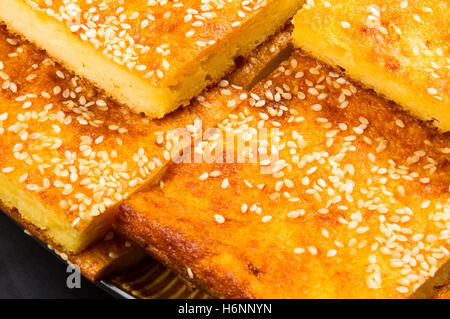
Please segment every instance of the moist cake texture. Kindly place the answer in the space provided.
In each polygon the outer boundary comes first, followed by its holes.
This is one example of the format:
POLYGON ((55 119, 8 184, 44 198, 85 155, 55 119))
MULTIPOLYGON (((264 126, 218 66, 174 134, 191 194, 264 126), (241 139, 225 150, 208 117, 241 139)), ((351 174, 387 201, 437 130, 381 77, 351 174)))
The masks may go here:
POLYGON ((434 125, 443 132, 450 130, 450 62, 449 33, 450 7, 448 1, 430 0, 356 0, 346 1, 334 0, 328 1, 316 0, 308 2, 295 17, 294 41, 295 45, 309 52, 314 56, 332 65, 342 67, 347 75, 389 99, 393 100, 415 116, 434 125))
POLYGON ((216 297, 241 298, 398 298, 431 296, 432 287, 448 275, 450 239, 450 164, 450 136, 438 133, 402 110, 398 106, 351 82, 334 70, 296 51, 276 72, 252 90, 246 103, 242 104, 219 125, 220 132, 196 146, 192 153, 213 154, 217 151, 222 161, 196 163, 170 164, 160 186, 136 194, 123 202, 114 227, 161 261, 216 297), (234 143, 227 144, 223 153, 218 146, 226 132, 234 132, 248 143, 246 148, 236 151, 234 143), (235 158, 240 154, 241 162, 229 163, 226 158, 235 158), (266 136, 257 134, 264 128, 273 133, 266 136), (263 158, 264 154, 278 155, 278 159, 263 158))
POLYGON ((47 51, 51 56, 78 75, 83 76, 105 91, 107 95, 128 106, 136 112, 143 112, 153 118, 160 118, 182 105, 186 105, 209 84, 216 82, 233 67, 235 58, 248 55, 254 48, 282 27, 301 7, 303 0, 238 0, 216 1, 194 0, 160 1, 136 0, 130 1, 118 0, 83 0, 79 1, 51 0, 2 0, 0 4, 0 17, 13 32, 17 32, 47 51))

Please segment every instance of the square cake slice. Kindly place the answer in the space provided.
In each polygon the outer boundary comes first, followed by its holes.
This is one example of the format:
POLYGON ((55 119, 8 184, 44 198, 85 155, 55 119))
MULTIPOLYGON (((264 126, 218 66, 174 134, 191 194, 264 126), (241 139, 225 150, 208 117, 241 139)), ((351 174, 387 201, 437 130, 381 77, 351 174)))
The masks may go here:
MULTIPOLYGON (((173 130, 185 128, 195 136, 200 129, 212 126, 223 119, 240 101, 230 99, 231 92, 246 93, 239 88, 231 85, 225 80, 215 87, 208 90, 188 107, 180 109, 161 120, 152 120, 114 102, 95 90, 93 86, 66 70, 33 45, 9 34, 4 26, 0 26, 0 201, 7 210, 16 210, 24 221, 33 225, 44 233, 46 243, 67 254, 81 251, 94 241, 102 237, 111 226, 111 217, 120 202, 133 192, 157 178, 161 169, 182 146, 184 142, 167 139, 173 130)), ((275 53, 288 44, 285 37, 274 36, 258 47, 249 57, 254 65, 269 63, 273 56, 267 53, 267 47, 273 48, 275 53)), ((239 71, 239 85, 248 86, 258 74, 254 68, 246 72, 248 64, 244 62, 239 71)))
POLYGON ((295 18, 295 33, 293 37, 295 45, 309 52, 317 58, 335 66, 343 68, 347 75, 389 99, 394 101, 415 116, 425 121, 429 121, 442 131, 450 131, 450 46, 449 36, 450 6, 448 1, 432 0, 352 0, 348 1, 336 0, 314 0, 305 5, 295 18))
POLYGON ((140 187, 151 181, 171 158, 171 151, 180 145, 167 145, 162 138, 166 131, 187 127, 194 132, 202 125, 214 125, 233 109, 227 106, 227 98, 221 99, 222 91, 229 92, 227 87, 212 89, 201 101, 167 116, 162 120, 151 120, 111 101, 105 96, 96 92, 94 88, 49 59, 46 54, 28 43, 12 37, 2 28, 0 32, 0 75, 1 79, 0 102, 0 198, 6 206, 16 208, 25 220, 46 231, 49 237, 64 250, 79 252, 110 228, 110 218, 117 203, 140 187))
POLYGON ((137 113, 142 112, 152 118, 161 118, 181 105, 185 105, 206 87, 222 78, 235 65, 234 60, 239 57, 245 57, 258 45, 284 26, 303 4, 303 0, 257 0, 205 1, 201 0, 159 1, 137 0, 128 1, 104 0, 100 1, 26 0, 1 0, 0 5, 0 19, 6 23, 10 31, 20 33, 74 73, 84 77, 105 91, 107 95, 128 106, 137 113))
POLYGON ((442 281, 449 272, 450 226, 450 136, 438 133, 402 110, 398 106, 351 82, 335 70, 297 51, 278 70, 252 90, 247 101, 241 105, 192 151, 193 155, 203 154, 202 160, 170 164, 159 186, 135 194, 123 202, 115 224, 115 229, 215 297, 240 298, 399 298, 431 296, 434 284, 442 281))

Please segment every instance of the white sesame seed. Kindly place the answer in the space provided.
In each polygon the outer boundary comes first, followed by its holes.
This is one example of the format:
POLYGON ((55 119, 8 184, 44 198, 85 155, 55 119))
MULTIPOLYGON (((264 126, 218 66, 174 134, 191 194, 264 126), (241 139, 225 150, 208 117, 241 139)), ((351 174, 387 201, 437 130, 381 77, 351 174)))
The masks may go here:
POLYGON ((227 178, 225 178, 222 182, 221 188, 222 187, 224 189, 228 188, 229 186, 229 182, 227 178))
POLYGON ((350 24, 348 22, 344 21, 342 21, 341 24, 342 27, 346 29, 350 28, 350 24))
POLYGON ((225 218, 222 215, 216 214, 215 213, 214 217, 216 221, 220 224, 222 224, 225 222, 225 218))
POLYGON ((438 93, 438 91, 434 88, 428 88, 427 90, 429 94, 433 95, 437 95, 438 93))
POLYGON ((263 216, 262 218, 262 222, 265 223, 266 223, 272 220, 272 216, 268 216, 270 215, 266 216, 263 216))

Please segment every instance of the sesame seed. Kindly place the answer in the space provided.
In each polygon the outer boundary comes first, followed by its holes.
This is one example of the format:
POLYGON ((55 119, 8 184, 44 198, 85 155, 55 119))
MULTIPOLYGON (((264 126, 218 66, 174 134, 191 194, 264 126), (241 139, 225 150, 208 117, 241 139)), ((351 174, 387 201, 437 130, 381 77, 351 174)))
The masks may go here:
POLYGON ((266 223, 272 220, 272 216, 263 216, 262 218, 262 222, 265 223, 266 223))
POLYGON ((216 214, 215 213, 214 217, 217 223, 222 224, 225 222, 225 218, 222 215, 216 214))
POLYGON ((228 188, 230 184, 229 183, 228 179, 226 177, 222 182, 221 188, 222 187, 224 189, 228 188))
POLYGON ((187 273, 189 278, 192 279, 194 278, 194 275, 191 269, 191 268, 188 267, 187 269, 187 273))
POLYGON ((348 22, 344 21, 343 22, 342 20, 341 25, 344 29, 346 29, 350 28, 350 24, 348 22))
POLYGON ((434 88, 428 88, 427 90, 429 94, 433 95, 437 95, 438 93, 438 91, 434 88))

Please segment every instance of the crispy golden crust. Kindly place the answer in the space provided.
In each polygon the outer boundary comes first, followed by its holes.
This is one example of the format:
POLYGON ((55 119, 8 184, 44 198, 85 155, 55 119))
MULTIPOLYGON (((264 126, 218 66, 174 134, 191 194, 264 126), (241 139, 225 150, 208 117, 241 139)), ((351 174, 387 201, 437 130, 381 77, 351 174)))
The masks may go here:
POLYGON ((274 70, 283 60, 287 59, 289 53, 292 49, 290 44, 293 27, 290 21, 281 31, 272 36, 266 41, 266 45, 261 45, 257 48, 245 59, 243 59, 243 63, 237 67, 237 69, 227 77, 230 83, 240 86, 246 89, 250 89, 274 70), (248 80, 250 79, 254 79, 250 82, 248 80))
MULTIPOLYGON (((160 260, 217 297, 272 298, 398 298, 411 296, 449 259, 449 231, 450 137, 436 132, 371 92, 350 83, 333 70, 297 52, 266 81, 256 86, 247 105, 243 104, 219 126, 223 129, 253 137, 257 128, 278 128, 280 140, 276 145, 261 137, 259 146, 273 152, 278 148, 279 160, 271 162, 269 174, 261 174, 268 162, 223 164, 219 163, 173 164, 169 166, 162 188, 139 193, 124 202, 115 224, 116 229, 160 260)), ((204 147, 204 154, 215 143, 211 142, 204 147)), ((234 154, 233 146, 227 145, 227 152, 234 154)))
POLYGON ((125 271, 135 266, 145 258, 145 254, 143 250, 133 245, 123 237, 112 232, 111 232, 106 235, 104 239, 94 245, 81 253, 77 254, 68 253, 68 262, 77 265, 80 269, 82 274, 88 279, 93 282, 103 279, 113 274, 125 271))
POLYGON ((354 78, 404 107, 414 115, 424 120, 436 119, 435 125, 444 131, 450 130, 450 98, 449 43, 450 9, 448 1, 430 0, 376 0, 357 0, 347 1, 335 0, 327 1, 319 0, 304 7, 295 18, 296 29, 294 39, 296 45, 331 64, 338 65, 345 69, 350 77, 354 78))
POLYGON ((63 259, 70 263, 78 266, 82 274, 88 279, 92 281, 97 281, 108 275, 119 271, 123 271, 132 266, 137 264, 140 260, 144 259, 145 254, 141 249, 133 245, 121 236, 111 232, 106 235, 104 239, 98 242, 90 248, 79 254, 75 254, 63 250, 63 248, 56 244, 49 238, 45 232, 24 220, 15 208, 11 208, 0 201, 0 210, 8 215, 17 222, 21 224, 28 233, 47 245, 51 249, 63 259))
MULTIPOLYGON (((223 84, 221 88, 213 88, 189 107, 173 113, 161 120, 151 120, 113 102, 97 92, 89 85, 50 60, 42 51, 38 51, 34 46, 10 35, 1 26, 0 31, 1 88, 0 93, 0 172, 15 186, 34 198, 61 219, 60 228, 74 229, 79 235, 97 220, 107 222, 109 212, 122 199, 152 179, 171 156, 172 146, 163 138, 166 133, 177 128, 196 129, 202 120, 206 128, 224 118, 233 108, 226 105, 229 101, 218 97, 236 89, 223 84)), ((86 246, 88 241, 65 248, 78 251, 86 246)), ((36 225, 44 229, 48 225, 36 225)))
POLYGON ((301 6, 304 0, 265 0, 205 2, 201 0, 177 1, 158 1, 138 0, 128 1, 104 0, 67 2, 62 0, 47 1, 43 0, 7 0, 1 7, 0 18, 14 31, 24 35, 69 69, 93 82, 110 96, 138 112, 143 112, 152 117, 160 118, 182 105, 188 104, 190 99, 201 92, 207 85, 217 82, 234 66, 233 59, 242 56, 246 57, 252 50, 280 28, 301 6), (32 23, 38 28, 45 26, 42 31, 51 33, 43 39, 28 26, 32 23), (64 46, 60 46, 49 36, 57 38, 64 46), (109 69, 114 76, 102 74, 109 69), (25 14, 30 15, 27 19, 22 18, 25 14), (92 63, 93 59, 98 59, 98 63, 92 63), (66 51, 65 46, 73 49, 66 51))

